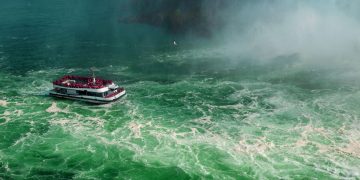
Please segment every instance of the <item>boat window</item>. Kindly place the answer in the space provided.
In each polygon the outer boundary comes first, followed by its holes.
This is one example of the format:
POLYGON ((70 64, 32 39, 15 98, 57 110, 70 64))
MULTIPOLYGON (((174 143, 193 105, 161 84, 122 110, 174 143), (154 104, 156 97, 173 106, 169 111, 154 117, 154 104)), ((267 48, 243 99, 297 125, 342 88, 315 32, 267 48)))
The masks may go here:
POLYGON ((89 96, 92 96, 103 97, 103 93, 89 92, 87 92, 88 97, 89 96))
POLYGON ((67 89, 67 93, 70 94, 77 94, 77 91, 72 89, 67 89))
POLYGON ((60 88, 56 91, 59 93, 66 94, 67 92, 67 90, 63 88, 60 88))
POLYGON ((77 91, 77 94, 82 95, 86 95, 86 91, 77 91))
POLYGON ((106 91, 105 93, 104 91, 104 96, 107 96, 108 95, 110 91, 106 91))

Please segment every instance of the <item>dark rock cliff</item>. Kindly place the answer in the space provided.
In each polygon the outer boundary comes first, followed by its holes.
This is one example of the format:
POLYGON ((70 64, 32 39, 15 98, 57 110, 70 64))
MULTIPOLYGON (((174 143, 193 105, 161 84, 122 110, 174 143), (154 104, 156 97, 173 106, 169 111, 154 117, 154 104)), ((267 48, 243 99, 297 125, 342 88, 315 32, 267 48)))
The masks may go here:
POLYGON ((161 27, 172 33, 180 34, 185 33, 192 33, 204 36, 209 36, 217 29, 221 28, 223 21, 223 19, 220 12, 228 7, 234 0, 130 0, 130 4, 132 11, 131 15, 125 17, 121 17, 119 21, 123 23, 142 23, 161 27))

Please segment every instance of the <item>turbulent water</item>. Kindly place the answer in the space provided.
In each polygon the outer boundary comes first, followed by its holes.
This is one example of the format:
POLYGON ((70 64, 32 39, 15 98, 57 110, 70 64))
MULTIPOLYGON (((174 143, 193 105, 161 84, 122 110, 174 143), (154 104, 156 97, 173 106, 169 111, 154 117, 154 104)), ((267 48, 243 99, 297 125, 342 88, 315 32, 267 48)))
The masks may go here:
POLYGON ((117 22, 116 18, 121 10, 121 3, 93 1, 59 1, 48 3, 44 1, 24 1, 3 3, 0 10, 0 179, 214 179, 358 179, 360 175, 360 86, 349 69, 329 68, 299 62, 297 56, 287 56, 268 61, 227 56, 227 51, 212 45, 204 45, 204 42, 190 43, 188 39, 180 40, 178 48, 170 46, 174 37, 153 27, 142 25, 125 25, 117 22), (65 74, 86 75, 91 66, 99 68, 98 76, 109 78, 126 88, 128 95, 115 103, 99 106, 68 100, 54 99, 45 95, 52 87, 52 81, 65 74))

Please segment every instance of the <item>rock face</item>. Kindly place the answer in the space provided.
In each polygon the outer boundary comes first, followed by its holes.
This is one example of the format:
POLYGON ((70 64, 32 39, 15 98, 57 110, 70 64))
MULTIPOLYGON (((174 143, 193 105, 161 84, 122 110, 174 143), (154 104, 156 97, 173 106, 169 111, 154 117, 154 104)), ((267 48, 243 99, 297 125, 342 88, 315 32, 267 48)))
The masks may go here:
POLYGON ((172 33, 193 33, 205 36, 211 35, 212 31, 221 27, 222 21, 220 13, 221 10, 227 7, 232 0, 161 0, 130 0, 130 4, 132 9, 132 15, 125 17, 121 17, 119 21, 123 23, 142 23, 162 27, 172 33))

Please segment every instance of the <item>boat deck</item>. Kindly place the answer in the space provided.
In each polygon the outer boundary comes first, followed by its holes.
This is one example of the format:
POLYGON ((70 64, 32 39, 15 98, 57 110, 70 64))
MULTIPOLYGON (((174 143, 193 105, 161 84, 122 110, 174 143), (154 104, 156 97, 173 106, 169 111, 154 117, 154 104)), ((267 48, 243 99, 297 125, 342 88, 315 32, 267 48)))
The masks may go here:
POLYGON ((93 78, 91 77, 75 76, 67 75, 53 82, 54 85, 65 87, 78 88, 85 88, 98 89, 106 87, 108 85, 110 85, 114 83, 110 80, 106 80, 99 78, 95 78, 95 83, 93 82, 93 78))

